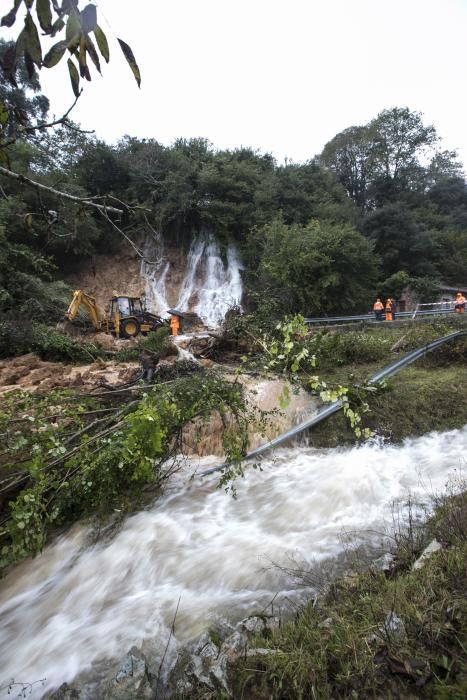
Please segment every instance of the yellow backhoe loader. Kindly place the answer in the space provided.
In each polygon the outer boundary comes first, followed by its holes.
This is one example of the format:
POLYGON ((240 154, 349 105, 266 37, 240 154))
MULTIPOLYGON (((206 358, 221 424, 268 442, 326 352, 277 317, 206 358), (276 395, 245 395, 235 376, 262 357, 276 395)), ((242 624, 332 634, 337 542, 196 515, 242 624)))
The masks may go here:
POLYGON ((81 305, 86 309, 95 330, 111 334, 115 336, 128 339, 135 337, 140 333, 144 335, 167 323, 165 320, 147 311, 141 298, 122 295, 115 295, 111 298, 109 315, 102 315, 99 310, 94 298, 82 290, 75 290, 73 298, 65 314, 65 319, 71 322, 75 319, 81 305))

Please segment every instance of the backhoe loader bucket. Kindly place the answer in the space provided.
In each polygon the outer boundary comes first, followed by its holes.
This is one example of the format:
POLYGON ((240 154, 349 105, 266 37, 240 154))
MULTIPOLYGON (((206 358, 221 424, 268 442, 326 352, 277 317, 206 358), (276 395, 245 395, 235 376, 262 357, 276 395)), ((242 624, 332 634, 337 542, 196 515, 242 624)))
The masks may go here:
POLYGON ((74 324, 66 318, 64 318, 56 324, 55 329, 73 337, 81 336, 82 332, 80 327, 74 324))

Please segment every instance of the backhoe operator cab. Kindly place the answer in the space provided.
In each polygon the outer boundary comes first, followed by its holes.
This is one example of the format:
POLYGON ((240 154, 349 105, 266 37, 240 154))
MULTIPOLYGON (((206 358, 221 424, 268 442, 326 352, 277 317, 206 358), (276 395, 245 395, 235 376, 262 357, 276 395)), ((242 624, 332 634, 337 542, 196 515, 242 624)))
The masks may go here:
POLYGON ((165 323, 162 319, 148 312, 140 297, 120 296, 113 296, 111 300, 109 324, 109 332, 119 337, 130 338, 137 336, 140 332, 144 335, 165 323))
POLYGON ((95 299, 82 290, 76 290, 64 318, 70 321, 74 320, 82 303, 88 313, 95 330, 109 333, 115 336, 128 339, 135 337, 140 333, 145 334, 157 328, 166 324, 165 320, 153 314, 147 310, 141 298, 115 294, 110 301, 109 312, 102 316, 97 306, 95 299))

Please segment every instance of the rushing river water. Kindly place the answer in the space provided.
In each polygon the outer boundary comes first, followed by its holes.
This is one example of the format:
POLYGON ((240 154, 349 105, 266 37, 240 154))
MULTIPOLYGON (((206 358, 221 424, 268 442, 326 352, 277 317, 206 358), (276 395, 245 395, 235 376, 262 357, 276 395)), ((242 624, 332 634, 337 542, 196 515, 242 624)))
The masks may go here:
MULTIPOLYGON (((155 659, 163 653, 178 600, 175 645, 199 636, 216 614, 238 619, 265 606, 279 590, 293 597, 298 585, 277 569, 269 567, 271 561, 288 564, 290 555, 309 562, 323 560, 343 552, 342 534, 356 531, 358 539, 367 540, 391 521, 392 502, 405 499, 409 491, 428 503, 431 494, 442 490, 455 469, 462 469, 467 447, 467 427, 462 430, 430 434, 397 447, 372 445, 346 450, 318 450, 300 447, 278 450, 273 460, 263 462, 264 471, 249 470, 245 479, 238 482, 237 500, 215 488, 216 480, 194 481, 189 486, 179 485, 151 508, 128 519, 113 541, 85 547, 86 531, 79 527, 57 541, 40 556, 15 568, 0 585, 0 689, 12 678, 23 682, 46 678, 46 687, 34 691, 33 698, 108 659, 120 659, 132 645, 143 646, 155 659)), ((5 689, 0 697, 8 697, 5 689)))

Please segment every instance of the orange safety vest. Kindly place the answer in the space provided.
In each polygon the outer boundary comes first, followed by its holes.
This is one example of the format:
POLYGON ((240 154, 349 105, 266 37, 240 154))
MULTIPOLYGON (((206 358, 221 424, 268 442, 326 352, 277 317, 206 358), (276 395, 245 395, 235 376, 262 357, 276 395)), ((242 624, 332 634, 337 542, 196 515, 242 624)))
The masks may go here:
POLYGON ((376 301, 373 306, 373 310, 376 311, 381 311, 385 308, 384 307, 381 301, 376 301))
POLYGON ((455 311, 458 313, 464 313, 465 309, 466 298, 461 294, 460 294, 456 296, 455 303, 455 311))
POLYGON ((386 321, 391 321, 393 320, 392 313, 392 299, 389 298, 386 302, 385 309, 385 313, 386 321))
POLYGON ((177 316, 171 316, 170 321, 170 326, 172 333, 173 336, 177 336, 180 325, 179 317, 177 316))

